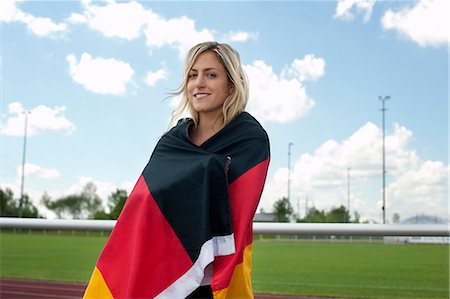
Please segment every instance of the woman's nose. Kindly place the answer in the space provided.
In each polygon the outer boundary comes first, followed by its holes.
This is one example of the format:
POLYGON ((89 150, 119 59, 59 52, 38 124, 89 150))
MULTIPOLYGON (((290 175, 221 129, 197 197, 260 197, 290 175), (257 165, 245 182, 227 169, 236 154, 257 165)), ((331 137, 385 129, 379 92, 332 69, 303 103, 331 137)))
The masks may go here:
POLYGON ((202 74, 199 74, 196 79, 195 84, 198 87, 203 87, 205 84, 205 76, 201 75, 202 74))

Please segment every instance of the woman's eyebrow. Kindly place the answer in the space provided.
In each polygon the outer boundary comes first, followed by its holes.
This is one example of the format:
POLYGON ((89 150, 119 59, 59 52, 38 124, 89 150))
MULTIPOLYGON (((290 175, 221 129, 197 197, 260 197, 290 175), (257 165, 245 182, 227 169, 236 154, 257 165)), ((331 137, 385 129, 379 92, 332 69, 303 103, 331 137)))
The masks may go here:
MULTIPOLYGON (((206 68, 204 69, 201 70, 204 71, 217 70, 214 68, 206 68)), ((199 72, 198 71, 198 70, 194 68, 192 68, 191 71, 199 72)))

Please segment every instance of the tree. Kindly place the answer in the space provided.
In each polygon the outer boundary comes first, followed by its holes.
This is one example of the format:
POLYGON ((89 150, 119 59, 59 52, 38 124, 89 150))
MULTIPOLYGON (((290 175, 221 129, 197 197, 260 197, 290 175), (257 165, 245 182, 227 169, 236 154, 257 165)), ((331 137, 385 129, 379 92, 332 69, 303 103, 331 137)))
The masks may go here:
POLYGON ((61 205, 64 210, 71 214, 74 219, 80 219, 83 212, 84 200, 82 196, 78 195, 69 195, 64 197, 59 200, 59 204, 61 205))
POLYGON ((116 189, 108 198, 108 203, 109 213, 106 212, 101 210, 97 211, 94 215, 94 219, 110 220, 114 220, 118 219, 119 216, 128 197, 126 190, 120 189, 116 189))
POLYGON ((48 195, 44 194, 41 200, 44 205, 49 209, 56 213, 58 218, 62 218, 65 214, 69 214, 72 218, 76 219, 81 218, 94 218, 96 214, 102 211, 101 203, 101 199, 96 193, 97 188, 92 182, 88 182, 84 187, 80 194, 75 194, 64 196, 56 200, 52 201, 48 195))
POLYGON ((303 219, 298 220, 298 222, 309 223, 322 223, 327 222, 327 219, 324 211, 317 210, 314 206, 313 208, 309 209, 307 214, 306 215, 303 219))
POLYGON ((101 205, 101 201, 100 197, 96 194, 97 188, 93 182, 88 182, 84 187, 82 192, 81 194, 82 200, 86 209, 88 213, 88 218, 94 218, 94 215, 102 209, 101 205))
POLYGON ((399 224, 400 222, 400 214, 398 213, 394 213, 392 217, 392 222, 396 224, 399 224))
POLYGON ((18 216, 18 212, 16 211, 16 207, 14 202, 14 198, 12 190, 8 188, 4 189, 6 190, 0 189, 0 214, 2 217, 9 216, 18 216))
POLYGON ((52 201, 51 197, 49 196, 47 192, 44 192, 41 198, 41 202, 47 209, 51 210, 56 214, 57 218, 62 218, 63 209, 60 202, 58 201, 52 201))
POLYGON ((79 195, 70 195, 62 197, 54 201, 52 201, 50 197, 44 194, 42 198, 42 202, 48 209, 53 211, 57 216, 59 218, 63 218, 64 214, 68 214, 74 219, 79 219, 82 214, 83 210, 83 198, 79 195))
POLYGON ((103 211, 98 211, 94 214, 93 218, 97 220, 112 220, 111 215, 108 213, 102 210, 103 211))
POLYGON ((326 219, 328 223, 349 223, 350 221, 350 215, 347 209, 342 205, 340 207, 330 210, 326 215, 326 219))
POLYGON ((360 223, 360 214, 356 211, 354 211, 354 221, 353 219, 352 223, 360 223))
MULTIPOLYGON (((19 213, 19 205, 18 200, 15 200, 13 193, 8 187, 4 190, 0 189, 0 215, 3 217, 18 217, 19 213)), ((25 193, 23 196, 22 217, 27 218, 36 218, 41 217, 37 208, 33 204, 30 200, 29 196, 25 193)))
POLYGON ((22 216, 24 218, 41 218, 41 216, 39 214, 37 207, 33 205, 33 204, 30 200, 28 195, 26 194, 25 193, 23 197, 22 216))
POLYGON ((109 216, 110 214, 111 219, 118 219, 119 216, 123 208, 128 197, 127 191, 122 189, 116 189, 116 191, 111 194, 108 198, 108 206, 110 211, 109 216))
MULTIPOLYGON (((302 219, 298 219, 297 222, 310 223, 350 223, 350 215, 348 211, 344 206, 339 206, 341 207, 331 209, 328 213, 322 210, 318 210, 314 207, 309 210, 306 216, 302 219)), ((359 223, 359 217, 360 219, 359 213, 355 211, 355 223, 359 223)))
POLYGON ((286 197, 283 197, 275 202, 273 206, 273 210, 275 215, 275 221, 280 222, 289 222, 289 218, 292 214, 293 213, 293 209, 289 201, 286 197))

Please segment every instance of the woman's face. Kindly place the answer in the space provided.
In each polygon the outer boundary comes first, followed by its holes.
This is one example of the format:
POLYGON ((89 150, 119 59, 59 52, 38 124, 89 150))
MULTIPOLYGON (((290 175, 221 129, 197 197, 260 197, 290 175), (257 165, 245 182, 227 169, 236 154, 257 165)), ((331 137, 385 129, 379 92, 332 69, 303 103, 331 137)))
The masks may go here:
POLYGON ((219 60, 216 53, 211 51, 207 51, 200 54, 195 61, 189 73, 187 86, 188 96, 194 110, 198 112, 200 116, 208 114, 214 116, 222 112, 222 107, 226 99, 232 91, 232 85, 228 79, 227 73, 223 65, 219 60))

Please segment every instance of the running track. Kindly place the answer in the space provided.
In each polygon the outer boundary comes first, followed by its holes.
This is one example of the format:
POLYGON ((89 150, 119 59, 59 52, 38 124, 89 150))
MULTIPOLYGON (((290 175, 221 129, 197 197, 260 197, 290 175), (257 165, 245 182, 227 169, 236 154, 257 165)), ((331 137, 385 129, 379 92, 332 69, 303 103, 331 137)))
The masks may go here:
MULTIPOLYGON (((73 299, 82 297, 86 285, 78 283, 60 282, 36 280, 0 278, 0 298, 5 299, 73 299)), ((321 299, 316 297, 301 297, 285 296, 265 295, 257 294, 254 299, 321 299)))

